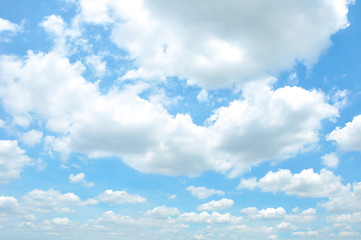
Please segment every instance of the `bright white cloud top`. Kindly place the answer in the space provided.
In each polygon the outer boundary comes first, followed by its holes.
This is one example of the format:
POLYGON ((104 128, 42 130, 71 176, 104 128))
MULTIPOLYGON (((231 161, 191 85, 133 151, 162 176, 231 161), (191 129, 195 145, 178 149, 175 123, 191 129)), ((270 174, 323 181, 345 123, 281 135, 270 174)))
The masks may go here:
POLYGON ((361 5, 353 0, 284 0, 170 1, 61 0, 39 3, 13 1, 0 4, 0 239, 37 239, 44 240, 84 238, 89 239, 206 239, 210 240, 237 239, 356 239, 360 237, 361 195, 360 187, 361 155, 360 79, 361 5))

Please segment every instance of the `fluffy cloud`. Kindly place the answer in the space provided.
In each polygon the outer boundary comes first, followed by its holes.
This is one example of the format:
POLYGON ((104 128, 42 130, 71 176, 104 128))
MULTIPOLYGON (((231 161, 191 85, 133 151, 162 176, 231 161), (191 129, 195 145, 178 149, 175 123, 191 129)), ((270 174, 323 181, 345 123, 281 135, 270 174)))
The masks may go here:
POLYGON ((128 216, 124 216, 115 214, 113 211, 106 211, 108 212, 104 212, 101 217, 96 220, 96 223, 99 224, 113 224, 117 225, 130 224, 135 222, 134 219, 133 219, 128 216))
POLYGON ((27 145, 32 146, 41 142, 43 135, 44 134, 40 131, 34 129, 32 130, 27 132, 22 135, 20 139, 21 139, 22 142, 27 145))
POLYGON ((125 191, 120 191, 106 190, 106 191, 98 196, 98 200, 102 202, 105 202, 114 204, 133 203, 143 203, 147 201, 146 198, 142 197, 139 195, 134 195, 130 194, 125 191))
POLYGON ((319 174, 314 172, 313 169, 302 170, 299 174, 293 174, 288 170, 282 169, 276 172, 271 171, 258 181, 255 178, 251 179, 242 179, 239 186, 240 189, 253 189, 256 187, 265 192, 283 192, 289 195, 295 195, 306 198, 315 198, 336 196, 336 195, 347 192, 349 187, 342 185, 340 177, 336 176, 328 170, 322 169, 319 174))
POLYGON ((142 172, 170 175, 196 175, 207 170, 216 170, 224 173, 230 170, 233 177, 264 161, 286 159, 302 151, 307 151, 318 139, 318 132, 322 120, 337 116, 338 112, 337 108, 327 103, 324 94, 316 90, 307 90, 297 87, 286 87, 273 90, 271 86, 275 79, 271 78, 258 82, 248 84, 244 87, 242 99, 233 101, 227 106, 216 109, 203 126, 196 125, 188 114, 171 115, 159 102, 138 97, 141 93, 150 87, 146 84, 125 85, 120 89, 114 87, 105 94, 101 93, 97 84, 88 82, 82 77, 83 65, 78 62, 71 64, 67 58, 54 51, 48 54, 40 53, 36 54, 30 53, 25 61, 9 56, 0 56, 0 95, 4 107, 13 117, 14 123, 24 127, 28 126, 35 117, 44 119, 46 128, 61 135, 45 137, 46 145, 61 153, 64 160, 72 152, 79 152, 95 158, 111 156, 121 157, 126 164, 142 172))
POLYGON ((95 24, 105 24, 112 27, 112 39, 119 47, 129 52, 131 57, 135 59, 139 69, 129 71, 124 77, 160 78, 164 76, 177 76, 188 79, 189 83, 209 88, 232 85, 230 84, 243 82, 248 78, 256 77, 269 72, 273 73, 290 68, 298 61, 311 65, 316 62, 320 53, 330 45, 330 36, 340 30, 348 26, 347 14, 349 0, 339 0, 331 2, 327 0, 320 0, 310 3, 299 0, 291 3, 286 0, 278 0, 277 2, 245 1, 228 0, 226 3, 217 1, 198 2, 188 0, 179 2, 136 0, 131 3, 124 1, 104 1, 80 0, 80 12, 78 18, 83 22, 95 24))
POLYGON ((22 30, 22 27, 18 25, 13 23, 8 20, 0 18, 0 32, 5 31, 9 31, 14 33, 18 32, 22 30))
POLYGON ((337 155, 334 153, 329 153, 331 154, 327 154, 321 157, 323 164, 330 168, 337 168, 338 164, 339 164, 339 160, 337 155))
POLYGON ((62 225, 66 226, 64 225, 69 225, 70 221, 68 218, 55 218, 52 220, 52 224, 53 223, 57 225, 62 225))
POLYGON ((8 196, 0 196, 0 215, 3 214, 7 214, 16 211, 18 207, 18 202, 16 198, 8 196))
POLYGON ((241 212, 247 214, 250 219, 281 219, 285 218, 286 214, 286 213, 285 209, 281 207, 277 208, 269 208, 260 210, 256 210, 258 209, 254 207, 247 207, 249 208, 242 209, 241 212))
POLYGON ((173 216, 177 216, 181 214, 177 208, 171 208, 164 206, 160 206, 148 211, 145 214, 145 216, 155 218, 167 218, 173 216))
POLYGON ((31 210, 41 212, 48 212, 52 211, 65 212, 73 212, 73 209, 69 208, 72 206, 80 206, 93 205, 97 204, 97 201, 93 199, 89 199, 83 202, 78 196, 73 193, 67 193, 63 194, 60 192, 52 189, 45 191, 36 189, 23 196, 24 206, 25 207, 31 210))
POLYGON ((326 208, 328 211, 337 212, 350 212, 361 211, 361 205, 359 204, 361 200, 361 182, 357 182, 352 184, 352 190, 350 186, 347 191, 340 192, 338 195, 330 197, 329 201, 326 202, 321 204, 321 206, 326 208))
POLYGON ((361 151, 361 115, 357 115, 359 116, 354 117, 352 121, 347 123, 346 122, 346 126, 342 128, 338 127, 328 135, 327 140, 332 141, 336 141, 341 150, 346 151, 361 151))
POLYGON ((86 187, 90 187, 94 186, 94 183, 90 182, 87 182, 85 178, 85 174, 84 173, 80 173, 75 175, 71 174, 69 176, 69 181, 72 183, 81 183, 86 187))
POLYGON ((212 212, 212 215, 207 212, 204 211, 198 214, 193 212, 181 214, 178 218, 181 221, 195 223, 205 223, 209 224, 220 223, 237 223, 243 218, 241 217, 232 216, 230 213, 221 214, 217 212, 212 212))
POLYGON ((287 222, 282 222, 275 227, 278 229, 284 231, 293 231, 297 230, 297 227, 291 223, 287 222))
POLYGON ((224 195, 224 192, 220 190, 210 189, 207 188, 202 186, 203 187, 190 186, 185 189, 191 193, 191 194, 199 199, 205 199, 213 195, 224 195))
POLYGON ((197 209, 199 211, 210 211, 226 209, 230 208, 233 206, 234 202, 233 200, 225 198, 222 199, 218 201, 213 200, 209 202, 198 206, 197 209))
POLYGON ((15 140, 0 140, 0 183, 5 183, 13 179, 17 179, 20 177, 20 173, 22 172, 24 167, 31 164, 31 160, 26 154, 25 156, 25 151, 18 146, 18 142, 15 140))

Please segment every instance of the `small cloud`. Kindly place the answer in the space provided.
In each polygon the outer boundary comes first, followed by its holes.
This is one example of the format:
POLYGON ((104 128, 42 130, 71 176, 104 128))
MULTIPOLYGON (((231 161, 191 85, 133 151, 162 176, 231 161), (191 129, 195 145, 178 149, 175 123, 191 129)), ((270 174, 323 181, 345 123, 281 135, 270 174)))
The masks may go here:
POLYGON ((69 177, 69 181, 72 183, 81 183, 84 185, 82 186, 89 187, 93 187, 94 185, 95 184, 91 182, 87 182, 86 178, 85 180, 85 175, 84 173, 80 173, 76 175, 70 174, 69 177))
POLYGON ((202 89, 197 96, 198 101, 201 102, 207 102, 208 100, 208 92, 204 89, 202 89))
POLYGON ((330 168, 336 169, 337 168, 339 163, 339 159, 337 155, 334 153, 329 153, 331 154, 327 154, 321 157, 322 161, 324 165, 330 168))
POLYGON ((185 189, 191 193, 191 194, 199 199, 205 199, 213 195, 224 195, 224 192, 220 190, 210 189, 205 188, 207 187, 200 187, 190 186, 185 189))
POLYGON ((29 146, 33 146, 41 142, 41 141, 43 137, 43 133, 40 131, 34 129, 32 130, 27 132, 22 135, 21 138, 20 138, 23 143, 29 146))

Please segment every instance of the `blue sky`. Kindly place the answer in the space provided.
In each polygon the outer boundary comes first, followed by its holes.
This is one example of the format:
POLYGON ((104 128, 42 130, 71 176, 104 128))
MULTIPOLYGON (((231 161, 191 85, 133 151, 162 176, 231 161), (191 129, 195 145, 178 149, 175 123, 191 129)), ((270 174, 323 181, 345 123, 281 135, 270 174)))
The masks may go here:
POLYGON ((361 136, 361 46, 361 4, 353 0, 275 1, 153 1, 73 0, 31 1, 0 1, 0 238, 9 240, 98 239, 193 239, 197 240, 250 239, 359 239, 361 235, 361 136))

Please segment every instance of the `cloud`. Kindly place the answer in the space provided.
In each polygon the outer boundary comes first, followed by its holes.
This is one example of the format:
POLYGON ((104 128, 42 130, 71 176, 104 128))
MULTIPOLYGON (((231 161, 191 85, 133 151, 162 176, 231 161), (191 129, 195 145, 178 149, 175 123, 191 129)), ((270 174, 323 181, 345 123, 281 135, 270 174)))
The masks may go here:
POLYGON ((319 232, 318 231, 314 231, 310 230, 311 231, 304 231, 294 232, 293 231, 292 236, 305 237, 315 237, 319 236, 319 232))
POLYGON ((86 58, 85 63, 87 64, 97 77, 103 77, 106 73, 107 69, 106 64, 106 62, 102 61, 102 57, 97 55, 92 55, 87 57, 86 58))
POLYGON ((177 208, 170 208, 163 205, 155 208, 151 210, 148 210, 145 214, 145 216, 155 218, 168 218, 172 216, 177 216, 181 214, 177 208))
POLYGON ((188 79, 189 83, 211 88, 229 86, 233 83, 243 82, 250 78, 258 77, 269 72, 274 73, 293 67, 297 61, 310 65, 316 62, 321 52, 331 45, 330 39, 331 35, 348 26, 347 14, 349 1, 339 0, 330 3, 326 0, 318 0, 312 5, 303 1, 292 2, 292 4, 285 0, 265 3, 256 1, 240 1, 230 0, 225 4, 218 1, 207 1, 207 6, 202 2, 196 2, 188 0, 174 3, 163 1, 136 0, 131 3, 115 1, 103 1, 81 0, 79 19, 86 23, 107 25, 112 31, 112 40, 121 48, 129 52, 131 57, 135 59, 139 69, 129 71, 126 75, 135 77, 148 78, 160 78, 164 76, 175 76, 188 79))
POLYGON ((147 201, 147 199, 136 194, 137 195, 134 195, 130 194, 125 191, 120 191, 106 190, 106 191, 99 195, 97 198, 99 201, 114 204, 133 203, 143 203, 147 201))
POLYGON ((202 89, 197 96, 197 100, 200 102, 207 102, 208 100, 208 92, 204 89, 202 89))
POLYGON ((336 141, 341 150, 346 151, 361 151, 361 115, 359 115, 353 118, 352 122, 350 122, 346 123, 346 126, 342 128, 338 127, 334 130, 327 136, 327 140, 330 141, 336 141))
POLYGON ((321 203, 321 206, 332 212, 352 212, 361 211, 361 205, 359 204, 361 200, 361 182, 356 182, 352 184, 352 188, 348 187, 347 191, 343 191, 339 194, 335 196, 330 197, 328 201, 324 203, 321 203))
POLYGON ((5 183, 11 180, 20 178, 20 174, 25 166, 30 165, 32 162, 30 158, 26 154, 25 156, 25 151, 18 146, 18 142, 15 140, 0 140, 0 183, 5 183))
POLYGON ((26 132, 20 138, 23 143, 27 145, 32 146, 37 144, 41 142, 43 135, 43 133, 41 131, 34 129, 33 130, 26 132))
POLYGON ((287 222, 282 222, 275 227, 278 229, 284 231, 293 231, 297 230, 297 227, 291 223, 287 222))
POLYGON ((234 202, 233 200, 225 198, 222 199, 218 201, 213 200, 209 202, 198 206, 197 209, 199 211, 212 211, 226 209, 230 208, 233 206, 234 202))
POLYGON ((286 213, 285 209, 281 207, 275 208, 269 208, 260 210, 256 210, 258 209, 254 207, 247 207, 249 208, 242 209, 241 212, 247 214, 250 219, 281 219, 285 218, 286 214, 286 213))
POLYGON ((61 192, 51 189, 45 191, 36 189, 23 196, 23 206, 33 211, 42 212, 49 212, 53 211, 69 213, 75 211, 69 207, 74 206, 80 206, 93 205, 97 204, 97 201, 93 199, 89 199, 83 202, 78 196, 73 193, 68 193, 62 194, 61 192))
POLYGON ((106 211, 108 212, 104 212, 101 217, 96 220, 96 223, 99 224, 103 224, 107 225, 110 224, 120 225, 127 224, 131 224, 135 222, 131 217, 127 216, 118 215, 116 214, 112 211, 106 211))
POLYGON ((327 154, 321 157, 322 161, 324 165, 330 168, 332 168, 336 169, 339 163, 339 161, 338 156, 334 153, 329 153, 331 154, 327 154))
POLYGON ((198 214, 193 212, 181 214, 178 218, 178 220, 185 222, 196 223, 212 224, 223 223, 233 223, 231 224, 238 223, 243 218, 241 217, 232 216, 230 213, 221 214, 217 212, 212 212, 212 215, 207 212, 204 211, 198 214))
POLYGON ((87 182, 85 178, 85 174, 83 173, 79 173, 75 175, 71 174, 69 176, 69 181, 72 183, 81 183, 86 187, 90 187, 94 186, 94 183, 90 182, 87 182))
POLYGON ((189 114, 172 115, 158 102, 141 98, 139 95, 151 87, 147 84, 124 85, 121 89, 115 87, 103 94, 96 83, 88 82, 82 77, 83 65, 79 62, 71 64, 67 58, 54 51, 48 54, 40 53, 36 54, 30 53, 25 61, 9 56, 0 56, 0 94, 5 110, 11 114, 15 124, 25 127, 30 124, 35 116, 44 120, 47 129, 57 133, 57 137, 48 135, 44 138, 47 146, 60 153, 64 161, 72 151, 82 153, 92 158, 98 158, 112 156, 120 157, 126 164, 142 172, 149 173, 156 173, 174 176, 185 175, 197 175, 210 169, 224 173, 230 171, 230 176, 236 176, 253 166, 265 161, 286 159, 295 155, 302 151, 308 151, 318 140, 318 134, 322 120, 338 116, 337 108, 327 103, 325 95, 317 90, 306 90, 299 87, 285 87, 273 90, 271 85, 277 80, 271 78, 245 85, 241 99, 232 101, 229 105, 216 109, 203 126, 195 124, 189 114))
POLYGON ((57 225, 61 225, 66 226, 64 225, 69 225, 70 221, 68 218, 55 218, 52 220, 52 224, 53 223, 57 225))
POLYGON ((0 32, 5 31, 17 32, 21 31, 21 27, 18 25, 13 23, 8 20, 0 18, 0 32))
POLYGON ((239 186, 240 189, 254 189, 255 187, 259 188, 263 192, 283 192, 288 195, 296 195, 303 198, 313 198, 330 197, 335 196, 341 193, 345 193, 348 189, 348 187, 341 184, 341 179, 328 170, 322 169, 319 174, 314 172, 313 169, 307 169, 303 170, 298 174, 292 174, 290 170, 281 169, 276 172, 270 171, 258 181, 255 179, 242 179, 239 186))
POLYGON ((201 187, 190 186, 185 189, 191 193, 191 194, 199 199, 204 199, 208 198, 213 195, 219 195, 223 196, 224 194, 224 192, 220 190, 210 189, 207 188, 202 186, 203 187, 201 187))
POLYGON ((361 212, 354 212, 350 214, 332 215, 327 217, 327 221, 329 222, 346 223, 361 222, 361 212))
POLYGON ((13 212, 17 210, 19 205, 18 206, 18 202, 16 198, 9 196, 0 196, 0 215, 4 214, 8 214, 13 212))

